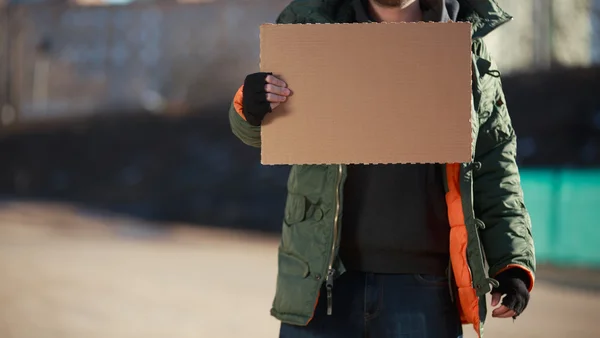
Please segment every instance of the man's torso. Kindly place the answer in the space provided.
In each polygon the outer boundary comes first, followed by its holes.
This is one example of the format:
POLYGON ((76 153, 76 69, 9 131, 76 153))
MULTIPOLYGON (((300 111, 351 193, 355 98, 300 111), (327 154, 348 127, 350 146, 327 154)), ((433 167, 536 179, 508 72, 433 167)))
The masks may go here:
MULTIPOLYGON (((341 222, 343 227, 340 255, 347 269, 366 272, 385 273, 423 273, 445 275, 449 262, 449 226, 442 179, 442 171, 439 164, 390 164, 388 165, 350 165, 344 189, 344 214, 341 222)), ((446 0, 448 9, 439 2, 421 0, 421 7, 424 20, 439 21, 455 20, 458 12, 458 2, 454 0, 446 0)), ((369 16, 367 0, 353 0, 352 4, 355 14, 355 22, 369 22, 374 20, 369 16)), ((374 119, 377 112, 372 112, 374 119)))

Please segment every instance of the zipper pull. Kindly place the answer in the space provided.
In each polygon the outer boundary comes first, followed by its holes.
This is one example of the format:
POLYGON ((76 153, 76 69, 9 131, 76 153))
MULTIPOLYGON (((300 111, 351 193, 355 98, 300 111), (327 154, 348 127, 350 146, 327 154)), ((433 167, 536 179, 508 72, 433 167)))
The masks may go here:
POLYGON ((327 315, 332 315, 332 296, 333 282, 335 271, 336 270, 332 268, 328 270, 326 280, 327 300, 327 315))

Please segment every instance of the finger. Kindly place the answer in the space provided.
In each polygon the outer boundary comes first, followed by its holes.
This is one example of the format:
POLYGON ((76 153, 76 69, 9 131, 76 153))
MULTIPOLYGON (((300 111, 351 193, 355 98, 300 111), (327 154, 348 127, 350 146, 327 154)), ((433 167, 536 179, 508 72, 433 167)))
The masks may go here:
POLYGON ((504 317, 501 318, 512 318, 517 316, 517 313, 513 310, 509 311, 504 317))
POLYGON ((516 312, 512 310, 510 310, 506 313, 498 316, 495 318, 511 318, 516 316, 516 312))
POLYGON ((266 97, 268 102, 274 103, 278 103, 285 102, 287 98, 284 96, 279 95, 270 93, 267 93, 266 97))
POLYGON ((507 318, 506 315, 507 314, 511 312, 515 313, 507 307, 503 305, 503 306, 500 307, 496 309, 492 312, 492 316, 498 318, 507 318))
POLYGON ((270 103, 270 106, 272 111, 281 104, 279 103, 270 103))
POLYGON ((283 81, 279 79, 272 75, 267 75, 265 79, 266 82, 273 85, 280 87, 287 87, 287 84, 283 81))
POLYGON ((501 298, 501 294, 499 293, 493 293, 492 296, 491 305, 492 307, 496 307, 500 302, 501 298))
POLYGON ((267 93, 271 93, 276 94, 282 96, 289 96, 291 92, 290 91, 288 88, 276 86, 272 84, 266 84, 265 86, 265 90, 267 93))

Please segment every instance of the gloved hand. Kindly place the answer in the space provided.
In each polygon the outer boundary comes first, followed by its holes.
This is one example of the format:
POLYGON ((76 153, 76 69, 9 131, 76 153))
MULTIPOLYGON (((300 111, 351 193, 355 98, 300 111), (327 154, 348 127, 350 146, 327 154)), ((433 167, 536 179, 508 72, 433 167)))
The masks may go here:
POLYGON ((496 307, 500 302, 503 295, 502 305, 494 310, 492 314, 493 317, 502 318, 511 318, 515 319, 524 311, 528 304, 530 298, 529 287, 530 279, 528 273, 519 268, 510 268, 497 275, 496 279, 499 283, 499 287, 492 289, 492 307, 496 307))
POLYGON ((246 77, 244 82, 242 103, 243 101, 243 113, 248 123, 254 126, 260 126, 266 114, 269 113, 281 103, 286 101, 291 92, 287 87, 285 82, 277 78, 270 73, 259 72, 251 74, 246 77))

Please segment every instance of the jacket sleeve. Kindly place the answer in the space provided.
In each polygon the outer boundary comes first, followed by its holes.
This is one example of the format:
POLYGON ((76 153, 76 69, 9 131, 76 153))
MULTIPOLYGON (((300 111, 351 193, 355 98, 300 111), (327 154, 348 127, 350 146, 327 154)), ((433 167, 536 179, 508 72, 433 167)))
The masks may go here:
POLYGON ((489 116, 480 126, 476 147, 475 160, 481 164, 481 169, 474 171, 474 205, 476 217, 481 221, 480 237, 489 267, 489 275, 493 277, 510 268, 520 268, 526 271, 530 278, 529 288, 533 288, 536 263, 534 245, 531 230, 531 223, 529 215, 524 203, 523 191, 521 187, 519 170, 516 162, 517 140, 508 111, 499 75, 492 80, 495 85, 490 90, 485 106, 489 107, 489 116))
POLYGON ((243 85, 238 90, 229 109, 229 120, 231 129, 234 135, 238 137, 242 142, 250 146, 260 148, 261 146, 261 130, 260 126, 253 126, 246 121, 243 114, 242 99, 243 85))
MULTIPOLYGON (((231 129, 234 135, 238 137, 241 141, 250 146, 260 148, 261 146, 261 130, 260 126, 252 126, 245 119, 243 111, 243 86, 241 86, 236 93, 233 101, 229 109, 229 120, 231 129)), ((300 19, 295 10, 296 3, 293 2, 285 8, 278 17, 276 21, 277 24, 301 23, 300 19)))

